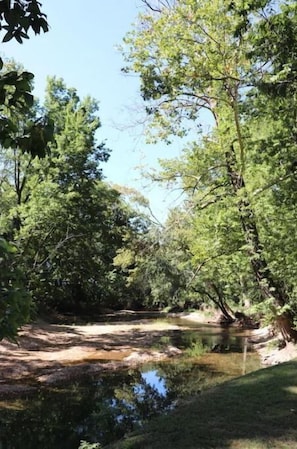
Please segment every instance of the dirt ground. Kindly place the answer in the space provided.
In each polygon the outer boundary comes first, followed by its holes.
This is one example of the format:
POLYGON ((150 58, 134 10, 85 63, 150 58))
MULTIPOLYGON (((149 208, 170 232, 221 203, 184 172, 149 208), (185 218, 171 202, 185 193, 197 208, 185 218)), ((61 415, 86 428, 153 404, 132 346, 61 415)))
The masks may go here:
POLYGON ((86 372, 90 373, 127 367, 154 360, 160 360, 180 354, 179 349, 169 346, 158 350, 158 344, 162 335, 181 329, 180 327, 163 322, 153 322, 144 320, 127 323, 80 325, 58 325, 41 322, 24 326, 19 335, 18 344, 3 340, 0 345, 0 392, 4 385, 19 382, 25 383, 32 382, 50 383, 86 372))
MULTIPOLYGON (((176 331, 188 328, 162 321, 138 320, 127 322, 117 322, 113 324, 69 325, 48 324, 43 322, 27 325, 20 331, 18 345, 4 340, 0 344, 0 394, 13 388, 19 390, 37 382, 43 385, 55 383, 70 378, 74 378, 82 374, 89 374, 96 373, 106 370, 113 370, 135 366, 145 362, 157 361, 180 355, 181 351, 177 348, 170 345, 160 345, 161 336, 169 336, 176 331)), ((255 331, 254 338, 255 349, 259 352, 263 365, 277 364, 297 357, 297 350, 295 345, 291 344, 280 350, 276 347, 276 343, 271 344, 272 337, 268 328, 255 331)), ((202 316, 196 314, 188 316, 192 321, 206 321, 202 316)))
POLYGON ((290 342, 283 346, 280 334, 275 333, 271 327, 267 325, 267 327, 253 331, 252 341, 254 348, 258 353, 260 357, 262 366, 268 366, 273 365, 289 361, 293 359, 297 358, 297 345, 291 342, 290 342))

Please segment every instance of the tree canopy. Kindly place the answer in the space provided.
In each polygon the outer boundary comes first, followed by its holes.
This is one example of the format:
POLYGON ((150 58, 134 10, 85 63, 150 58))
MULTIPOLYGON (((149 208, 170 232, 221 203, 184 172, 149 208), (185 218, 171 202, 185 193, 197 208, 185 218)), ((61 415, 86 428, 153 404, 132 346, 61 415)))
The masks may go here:
MULTIPOLYGON (((45 154, 48 143, 52 138, 53 126, 46 116, 41 116, 32 121, 28 121, 25 126, 20 129, 15 119, 19 112, 28 112, 33 105, 32 85, 33 73, 15 70, 4 65, 4 61, 0 57, 0 140, 2 152, 9 148, 14 149, 19 148, 23 151, 34 156, 41 156, 45 154)), ((16 246, 6 240, 7 236, 4 234, 1 238, 1 259, 0 289, 1 311, 0 315, 1 325, 0 338, 7 337, 14 339, 20 325, 28 320, 31 301, 30 296, 25 288, 24 275, 17 266, 17 261, 15 257, 16 246)), ((41 13, 39 1, 33 0, 16 0, 12 2, 8 0, 0 1, 0 29, 4 34, 2 42, 7 42, 14 38, 20 43, 29 37, 28 33, 32 29, 36 34, 48 31, 48 26, 45 14, 41 13)), ((1 190, 4 188, 1 182, 1 190)))
MULTIPOLYGON (((247 312, 260 319, 277 323, 286 340, 296 340, 295 320, 297 311, 296 218, 296 23, 297 8, 294 1, 251 0, 246 2, 218 0, 142 0, 143 9, 138 22, 125 38, 123 48, 126 64, 122 71, 138 73, 148 124, 147 130, 150 140, 164 140, 170 145, 178 136, 184 144, 180 158, 162 161, 158 180, 173 183, 184 192, 184 203, 170 211, 165 223, 156 225, 146 212, 147 201, 127 188, 108 185, 104 177, 104 163, 108 163, 110 151, 103 142, 97 142, 97 132, 101 125, 97 100, 90 97, 81 99, 77 90, 56 77, 48 78, 44 104, 36 103, 32 94, 33 75, 14 62, 0 60, 0 140, 1 144, 0 201, 1 263, 4 267, 0 276, 2 296, 3 336, 14 338, 19 326, 28 319, 32 303, 38 312, 52 310, 82 314, 95 313, 107 308, 200 308, 211 302, 220 310, 227 321, 233 321, 239 313, 247 312)), ((35 34, 48 31, 47 20, 38 1, 0 2, 0 24, 4 42, 14 39, 21 43, 32 30, 35 34)))
MULTIPOLYGON (((292 94, 294 83, 292 60, 295 39, 287 39, 285 28, 293 32, 297 6, 292 2, 253 1, 244 3, 240 2, 180 0, 176 2, 144 1, 146 8, 138 24, 125 38, 126 71, 134 71, 140 75, 142 97, 145 101, 151 128, 157 131, 156 138, 169 139, 170 135, 189 136, 181 161, 164 163, 164 179, 180 179, 183 188, 188 194, 189 225, 192 229, 191 242, 192 263, 197 267, 195 278, 202 282, 197 292, 239 302, 247 296, 278 321, 285 338, 296 338, 293 321, 295 316, 294 283, 291 278, 289 264, 285 269, 282 257, 278 258, 276 249, 281 235, 288 236, 287 222, 280 232, 278 218, 280 211, 280 197, 287 196, 289 184, 294 180, 295 169, 292 165, 295 144, 291 138, 292 128, 282 126, 282 118, 276 119, 275 113, 278 108, 295 110, 289 107, 290 97, 279 93, 286 90, 292 94), (211 123, 210 129, 204 132, 206 119, 211 123)), ((292 242, 281 251, 292 253, 292 242)), ((288 219, 293 209, 287 206, 288 219)))

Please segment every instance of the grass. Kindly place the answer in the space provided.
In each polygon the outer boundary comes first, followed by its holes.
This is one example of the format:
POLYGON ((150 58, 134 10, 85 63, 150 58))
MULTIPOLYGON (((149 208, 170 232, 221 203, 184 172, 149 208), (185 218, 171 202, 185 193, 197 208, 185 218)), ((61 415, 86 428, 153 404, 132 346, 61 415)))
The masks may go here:
POLYGON ((206 353, 207 352, 209 352, 209 347, 208 347, 202 343, 204 342, 197 340, 199 341, 193 342, 192 342, 190 346, 187 349, 186 347, 185 354, 186 356, 191 358, 199 357, 206 353))
POLYGON ((174 411, 167 415, 163 415, 147 424, 141 432, 132 434, 124 440, 113 445, 109 449, 297 449, 297 360, 257 371, 225 383, 207 391, 201 395, 183 402, 174 411))
POLYGON ((166 335, 162 336, 161 336, 156 344, 153 345, 153 348, 161 350, 165 348, 169 345, 171 344, 171 337, 166 335))

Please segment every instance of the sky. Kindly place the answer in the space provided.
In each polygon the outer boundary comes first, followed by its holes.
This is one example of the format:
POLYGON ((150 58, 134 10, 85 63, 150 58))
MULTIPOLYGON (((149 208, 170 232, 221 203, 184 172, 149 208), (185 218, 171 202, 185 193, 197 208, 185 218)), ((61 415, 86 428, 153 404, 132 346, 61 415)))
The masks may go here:
POLYGON ((133 125, 136 119, 134 110, 141 101, 138 77, 121 73, 124 62, 123 57, 118 48, 124 36, 132 27, 142 7, 142 0, 41 0, 42 10, 47 16, 50 29, 48 33, 35 36, 34 34, 21 45, 13 41, 2 44, 1 55, 14 59, 35 75, 35 95, 41 99, 43 98, 47 76, 54 76, 63 78, 67 86, 76 88, 80 97, 89 95, 99 101, 100 110, 99 114, 102 125, 98 133, 98 142, 106 141, 106 146, 112 150, 110 160, 102 168, 108 182, 133 187, 149 199, 154 214, 160 221, 164 221, 168 208, 178 204, 179 192, 172 193, 151 183, 141 173, 150 167, 157 168, 159 158, 168 158, 178 156, 181 150, 180 144, 169 146, 163 143, 155 145, 146 145, 143 129, 133 125))

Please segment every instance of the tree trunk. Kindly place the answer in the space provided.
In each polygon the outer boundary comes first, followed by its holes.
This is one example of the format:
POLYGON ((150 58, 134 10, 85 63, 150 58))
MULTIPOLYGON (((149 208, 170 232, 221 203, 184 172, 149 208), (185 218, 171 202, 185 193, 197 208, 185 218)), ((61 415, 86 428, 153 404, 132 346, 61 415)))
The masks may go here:
MULTIPOLYGON (((283 284, 276 280, 270 270, 263 254, 263 248, 261 244, 254 214, 246 192, 244 179, 242 174, 237 171, 236 157, 233 145, 230 146, 230 151, 226 153, 226 163, 230 182, 233 188, 234 194, 239 198, 237 204, 242 228, 246 242, 248 246, 248 253, 252 269, 262 297, 264 299, 272 298, 274 303, 275 307, 282 307, 288 303, 288 296, 283 284)), ((293 317, 291 312, 287 311, 276 317, 276 320, 283 337, 287 341, 293 340, 297 342, 297 332, 293 327, 293 317)))
POLYGON ((235 320, 233 312, 224 299, 224 297, 223 293, 220 288, 220 287, 213 283, 210 283, 210 286, 214 291, 217 297, 217 299, 212 298, 213 302, 218 306, 222 313, 226 323, 232 324, 235 320))
POLYGON ((216 297, 212 294, 206 290, 202 290, 195 288, 193 288, 194 291, 203 295, 206 295, 215 305, 215 306, 219 308, 224 318, 224 322, 230 324, 234 322, 235 320, 233 312, 224 299, 219 287, 217 286, 212 282, 211 282, 206 285, 215 292, 216 296, 216 297))

